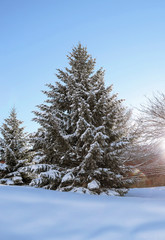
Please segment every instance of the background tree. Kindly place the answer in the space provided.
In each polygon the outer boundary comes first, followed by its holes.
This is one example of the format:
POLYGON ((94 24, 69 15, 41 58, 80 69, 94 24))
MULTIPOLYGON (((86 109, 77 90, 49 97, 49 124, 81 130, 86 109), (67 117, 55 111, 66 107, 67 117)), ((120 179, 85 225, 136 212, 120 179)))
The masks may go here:
MULTIPOLYGON (((27 137, 27 136, 24 132, 24 127, 20 127, 23 122, 17 119, 17 116, 15 108, 13 108, 8 118, 5 119, 0 130, 2 137, 0 143, 1 156, 1 160, 5 162, 6 166, 5 171, 5 176, 2 177, 6 178, 14 177, 16 183, 23 183, 19 172, 17 172, 18 168, 25 165, 24 164, 25 160, 28 156, 27 137)), ((10 181, 4 180, 3 184, 10 181)), ((11 180, 10 183, 12 182, 11 180)))
MULTIPOLYGON (((45 103, 38 106, 39 110, 34 112, 36 116, 34 120, 40 124, 41 128, 34 138, 34 149, 39 152, 42 157, 42 163, 49 164, 52 166, 51 171, 55 171, 55 178, 51 174, 47 174, 50 178, 50 182, 44 187, 69 191, 80 191, 98 193, 104 192, 108 194, 109 190, 114 189, 121 194, 125 192, 128 183, 124 178, 129 170, 124 164, 125 160, 124 153, 133 139, 131 132, 128 126, 129 124, 130 113, 122 106, 122 100, 117 100, 117 94, 112 94, 112 86, 105 88, 104 81, 104 72, 101 68, 94 74, 95 60, 87 53, 87 49, 82 47, 80 43, 77 47, 74 47, 68 58, 70 68, 66 68, 65 71, 58 69, 58 74, 56 75, 59 80, 56 85, 48 84, 50 91, 42 91, 47 95, 47 99, 45 103)), ((38 179, 33 181, 31 185, 38 186, 43 186, 43 171, 38 179)))
MULTIPOLYGON (((152 98, 147 98, 147 102, 145 104, 141 105, 141 109, 139 109, 139 116, 136 120, 137 125, 136 126, 136 134, 138 137, 138 141, 131 147, 131 151, 129 151, 129 164, 131 164, 135 170, 140 170, 140 172, 150 172, 154 176, 160 176, 160 171, 157 166, 160 166, 164 169, 163 163, 164 159, 165 148, 162 146, 164 141, 165 135, 165 95, 162 93, 154 94, 152 98)), ((141 181, 140 177, 138 181, 141 181)))
POLYGON ((142 106, 140 110, 141 114, 140 122, 144 133, 144 137, 145 135, 147 139, 151 139, 153 141, 159 141, 165 138, 165 97, 164 93, 157 93, 156 95, 155 93, 151 99, 148 98, 146 104, 142 106))
POLYGON ((146 104, 142 105, 140 110, 140 117, 138 118, 139 128, 140 137, 139 140, 141 141, 141 145, 145 145, 144 146, 146 150, 148 149, 148 151, 143 151, 144 152, 144 156, 147 160, 148 161, 152 159, 162 160, 162 151, 165 150, 161 146, 162 142, 164 142, 165 138, 165 95, 162 93, 156 93, 158 94, 154 94, 152 98, 147 98, 147 100, 146 104))

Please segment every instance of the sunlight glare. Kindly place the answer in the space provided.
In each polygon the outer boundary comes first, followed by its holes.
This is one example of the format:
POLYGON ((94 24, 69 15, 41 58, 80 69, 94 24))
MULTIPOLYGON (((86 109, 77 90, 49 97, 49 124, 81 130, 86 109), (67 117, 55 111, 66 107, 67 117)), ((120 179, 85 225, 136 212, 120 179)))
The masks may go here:
POLYGON ((161 141, 160 144, 160 148, 164 155, 165 153, 165 139, 161 141))

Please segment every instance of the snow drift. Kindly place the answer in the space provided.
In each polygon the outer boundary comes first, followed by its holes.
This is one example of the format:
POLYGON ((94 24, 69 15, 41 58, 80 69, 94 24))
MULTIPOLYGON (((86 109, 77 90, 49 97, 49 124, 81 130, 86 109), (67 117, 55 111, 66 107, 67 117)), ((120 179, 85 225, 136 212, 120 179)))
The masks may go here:
POLYGON ((145 189, 131 189, 125 197, 119 197, 97 196, 74 193, 67 193, 27 187, 4 186, 0 186, 0 239, 5 240, 34 240, 38 239, 43 240, 126 240, 165 240, 165 187, 145 189))

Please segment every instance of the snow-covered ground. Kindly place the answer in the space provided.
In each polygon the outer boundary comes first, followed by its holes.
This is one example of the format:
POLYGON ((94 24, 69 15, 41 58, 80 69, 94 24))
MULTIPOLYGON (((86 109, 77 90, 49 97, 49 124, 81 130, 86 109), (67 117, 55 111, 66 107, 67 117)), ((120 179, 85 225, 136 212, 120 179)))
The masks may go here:
POLYGON ((152 188, 146 189, 131 189, 125 197, 94 196, 75 193, 66 193, 26 187, 4 186, 0 186, 0 239, 3 240, 145 240, 165 240, 165 187, 152 188))

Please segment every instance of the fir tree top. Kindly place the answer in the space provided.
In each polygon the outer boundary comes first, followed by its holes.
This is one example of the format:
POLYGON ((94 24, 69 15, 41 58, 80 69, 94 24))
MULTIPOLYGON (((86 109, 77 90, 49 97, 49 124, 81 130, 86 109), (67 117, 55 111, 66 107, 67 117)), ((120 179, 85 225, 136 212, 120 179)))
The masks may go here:
POLYGON ((6 122, 4 123, 3 123, 1 128, 0 129, 2 135, 7 145, 8 144, 9 144, 12 138, 13 139, 19 137, 17 136, 21 137, 24 136, 23 130, 24 132, 24 127, 20 127, 20 126, 23 122, 17 119, 17 115, 15 107, 13 107, 10 113, 10 116, 4 120, 6 122))

